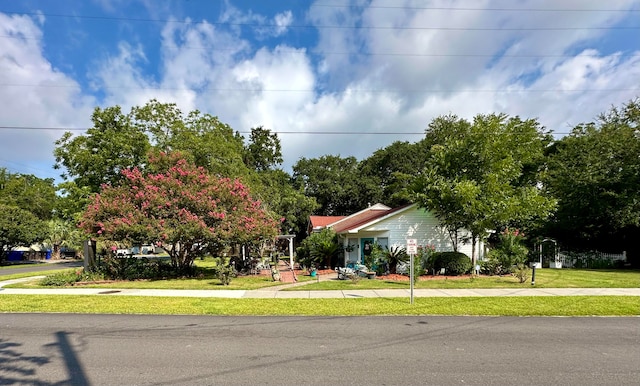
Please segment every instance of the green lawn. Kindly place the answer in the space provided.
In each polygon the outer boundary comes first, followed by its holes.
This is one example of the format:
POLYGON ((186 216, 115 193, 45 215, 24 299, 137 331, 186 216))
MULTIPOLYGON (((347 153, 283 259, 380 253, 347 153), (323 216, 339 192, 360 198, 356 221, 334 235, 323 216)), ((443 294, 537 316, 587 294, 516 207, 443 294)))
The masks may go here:
MULTIPOLYGON (((635 270, 537 269, 535 288, 640 288, 640 271, 635 270)), ((211 271, 211 262, 206 261, 197 263, 202 275, 198 278, 126 281, 84 285, 87 287, 102 288, 165 289, 192 289, 197 290, 208 289, 212 290, 221 289, 243 289, 248 290, 283 284, 272 281, 270 277, 258 276, 243 276, 232 279, 230 286, 222 286, 211 271)), ((453 289, 490 288, 531 288, 531 282, 520 283, 513 277, 482 276, 473 278, 459 278, 420 280, 414 288, 453 289)), ((332 290, 409 288, 409 281, 374 280, 362 279, 355 283, 350 280, 332 280, 316 282, 308 276, 299 275, 299 281, 310 281, 308 285, 285 290, 332 290)), ((2 276, 2 280, 39 275, 46 275, 62 271, 46 271, 28 274, 21 274, 2 276)), ((36 280, 12 285, 6 288, 42 288, 36 280)), ((331 277, 337 276, 331 273, 331 277)))
MULTIPOLYGON (((569 269, 536 269, 535 288, 640 288, 640 270, 603 270, 569 269)), ((431 279, 418 281, 414 288, 425 289, 460 289, 483 288, 515 288, 532 287, 530 281, 521 284, 514 276, 480 276, 472 278, 466 278, 431 279)), ((409 281, 395 281, 379 279, 372 280, 364 278, 356 282, 349 280, 332 280, 309 284, 304 286, 304 290, 336 290, 359 289, 380 289, 409 288, 409 281)))
POLYGON ((201 315, 305 315, 328 316, 377 315, 478 315, 501 316, 629 316, 640 315, 640 297, 624 296, 604 296, 590 297, 586 296, 564 297, 518 297, 416 298, 412 306, 407 298, 319 299, 238 299, 206 298, 93 296, 66 295, 53 296, 41 295, 0 295, 0 312, 34 312, 117 314, 178 314, 201 315))

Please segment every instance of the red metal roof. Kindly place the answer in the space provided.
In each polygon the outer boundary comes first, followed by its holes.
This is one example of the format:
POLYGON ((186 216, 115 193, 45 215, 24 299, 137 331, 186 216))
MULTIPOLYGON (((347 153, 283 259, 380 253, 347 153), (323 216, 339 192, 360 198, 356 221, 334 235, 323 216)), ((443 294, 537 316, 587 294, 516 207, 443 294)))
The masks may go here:
POLYGON ((348 216, 310 216, 310 221, 312 229, 323 228, 327 226, 343 219, 347 217, 348 216))
POLYGON ((381 204, 377 204, 375 205, 349 216, 310 216, 310 222, 312 230, 321 229, 330 226, 337 233, 347 232, 348 231, 370 223, 376 220, 400 211, 414 204, 409 204, 393 209, 381 204))
POLYGON ((336 233, 340 233, 355 228, 359 226, 367 223, 377 218, 382 217, 388 214, 390 209, 384 209, 370 208, 350 216, 342 221, 341 221, 333 226, 332 227, 336 233))

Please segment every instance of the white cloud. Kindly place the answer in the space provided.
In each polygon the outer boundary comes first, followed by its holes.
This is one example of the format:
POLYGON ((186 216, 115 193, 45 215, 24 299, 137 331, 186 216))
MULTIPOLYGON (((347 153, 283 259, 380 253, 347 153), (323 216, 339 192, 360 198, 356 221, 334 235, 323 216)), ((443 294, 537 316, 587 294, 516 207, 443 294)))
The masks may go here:
POLYGON ((291 11, 286 11, 278 14, 274 17, 274 21, 276 25, 275 34, 276 36, 284 34, 293 21, 293 15, 291 11))
MULTIPOLYGON (((41 15, 33 19, 26 16, 9 16, 0 13, 0 35, 11 36, 0 39, 0 106, 2 106, 1 126, 38 127, 88 127, 94 99, 83 94, 78 83, 51 65, 44 55, 42 43, 42 35, 41 24, 45 21, 41 15)), ((14 171, 38 175, 42 177, 53 177, 58 174, 50 169, 54 162, 53 155, 53 144, 63 133, 59 131, 2 129, 0 147, 0 164, 14 171)))
MULTIPOLYGON (((566 25, 560 16, 542 12, 506 14, 496 17, 489 12, 464 12, 421 10, 398 12, 384 8, 370 8, 360 13, 345 8, 316 7, 308 19, 320 26, 373 26, 377 28, 319 28, 319 42, 314 52, 325 53, 321 63, 314 63, 306 50, 284 45, 272 49, 260 47, 251 55, 252 45, 238 30, 222 30, 206 23, 188 24, 167 24, 163 33, 163 76, 157 83, 165 90, 153 92, 179 103, 185 110, 196 107, 218 116, 237 130, 245 131, 260 124, 274 131, 298 131, 299 135, 281 134, 286 166, 291 166, 301 157, 316 157, 326 154, 354 155, 361 159, 395 140, 418 140, 420 136, 361 135, 327 136, 304 134, 312 131, 423 132, 430 120, 439 115, 451 113, 470 118, 479 113, 501 112, 528 117, 537 117, 550 129, 566 132, 566 124, 589 120, 613 104, 622 103, 634 97, 633 91, 569 92, 578 89, 616 90, 637 77, 636 60, 618 55, 604 56, 593 50, 585 50, 575 58, 567 55, 570 50, 601 33, 599 29, 561 32, 549 43, 549 30, 526 30, 509 33, 491 30, 471 32, 467 30, 419 29, 426 26, 446 26, 483 29, 566 25), (197 90, 183 96, 171 88, 197 90), (384 29, 385 26, 402 26, 406 29, 384 29), (365 51, 379 55, 360 55, 363 46, 365 51), (576 100, 583 107, 576 110, 576 100), (609 97, 603 105, 601 97, 609 97)), ((571 21, 575 25, 597 27, 611 22, 611 16, 586 11, 571 21)), ((262 16, 229 7, 222 20, 263 21, 262 16)), ((130 74, 132 83, 145 77, 133 66, 127 69, 111 65, 122 76, 130 74)), ((524 9, 549 7, 538 3, 523 3, 524 9)), ((137 95, 138 103, 144 103, 146 95, 137 95)), ((455 2, 451 6, 465 6, 465 2, 455 2)))
MULTIPOLYGON (((536 116, 547 128, 562 132, 638 95, 636 79, 640 79, 640 52, 603 53, 596 44, 606 31, 599 27, 612 25, 625 14, 621 12, 535 12, 461 11, 422 9, 312 7, 306 19, 319 27, 316 47, 300 47, 285 39, 294 17, 288 10, 270 18, 227 5, 219 21, 230 21, 237 25, 230 28, 196 19, 178 23, 166 23, 157 41, 120 42, 117 52, 96 59, 91 78, 95 87, 106 91, 103 106, 119 104, 126 110, 132 105, 142 105, 152 98, 177 103, 184 112, 195 109, 215 115, 241 132, 261 124, 274 131, 294 131, 300 134, 280 134, 287 169, 301 157, 317 157, 327 154, 353 155, 361 159, 396 140, 419 140, 421 135, 375 135, 390 132, 423 132, 430 121, 438 115, 452 113, 468 119, 479 113, 502 112, 527 118, 536 116), (246 22, 277 25, 269 33, 283 37, 281 45, 263 48, 262 41, 251 38, 237 24, 246 22), (307 132, 367 131, 372 135, 311 135, 307 132), (156 45, 161 48, 159 63, 150 63, 146 52, 156 45), (590 28, 548 31, 533 28, 560 26, 590 28), (150 66, 159 70, 151 76, 147 71, 150 66), (495 28, 525 29, 507 32, 495 28), (326 28, 335 24, 346 28, 326 28), (386 29, 398 25, 405 29, 386 29)), ((67 124, 81 118, 86 126, 93 98, 84 97, 75 81, 52 67, 42 54, 40 28, 29 18, 0 19, 1 28, 12 28, 37 39, 2 39, 0 80, 10 81, 66 83, 71 87, 54 89, 0 88, 0 96, 13 116, 39 126, 67 124), (21 102, 16 93, 25 93, 26 100, 21 102)), ((506 5, 487 0, 473 4, 463 1, 431 2, 432 7, 502 8, 506 5)), ((560 7, 555 1, 519 1, 516 6, 528 9, 560 7)), ((601 7, 601 2, 563 1, 562 9, 601 7)), ((606 5, 623 9, 638 3, 630 0, 606 5)), ((373 0, 371 6, 384 6, 390 3, 373 0)), ((414 3, 399 1, 398 6, 414 3)))

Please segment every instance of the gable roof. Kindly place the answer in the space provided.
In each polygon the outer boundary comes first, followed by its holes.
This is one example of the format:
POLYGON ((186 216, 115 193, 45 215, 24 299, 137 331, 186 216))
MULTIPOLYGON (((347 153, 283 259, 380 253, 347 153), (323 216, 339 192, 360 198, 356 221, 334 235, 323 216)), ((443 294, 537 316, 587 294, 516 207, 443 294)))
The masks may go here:
POLYGON ((309 227, 309 232, 318 231, 332 224, 345 218, 347 216, 310 216, 309 221, 310 222, 309 227))
POLYGON ((384 206, 385 209, 371 207, 348 217, 332 226, 336 233, 356 232, 363 228, 367 227, 384 220, 403 211, 415 206, 415 204, 409 204, 393 209, 384 206))

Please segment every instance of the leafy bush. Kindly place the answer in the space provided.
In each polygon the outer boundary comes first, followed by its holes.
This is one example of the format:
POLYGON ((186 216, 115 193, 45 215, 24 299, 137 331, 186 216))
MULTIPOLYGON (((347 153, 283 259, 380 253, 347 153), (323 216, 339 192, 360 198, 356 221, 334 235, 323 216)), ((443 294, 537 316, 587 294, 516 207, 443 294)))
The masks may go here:
POLYGON ((308 268, 312 266, 316 267, 325 266, 336 266, 338 254, 343 250, 341 246, 338 242, 337 236, 333 230, 327 228, 319 232, 313 233, 308 237, 302 241, 301 245, 296 249, 299 263, 308 268))
POLYGON ((472 267, 471 261, 469 257, 463 253, 459 252, 434 252, 429 263, 436 272, 440 271, 443 267, 445 269, 445 273, 449 275, 460 275, 465 274, 471 271, 472 267))
POLYGON ((417 256, 413 258, 415 259, 413 267, 413 278, 414 284, 417 283, 417 282, 419 278, 425 271, 423 267, 419 262, 417 259, 417 256))
POLYGON ((78 272, 73 270, 59 272, 48 276, 47 276, 40 281, 40 285, 47 286, 55 286, 59 287, 66 286, 70 286, 79 281, 81 281, 82 276, 78 272))
POLYGON ((516 230, 511 231, 508 228, 500 234, 500 239, 497 246, 488 253, 489 260, 494 259, 498 261, 500 266, 500 270, 499 274, 511 273, 518 264, 524 264, 527 258, 528 251, 526 247, 522 244, 523 234, 516 230))
POLYGON ((401 246, 392 246, 386 251, 385 256, 386 261, 388 264, 390 274, 396 274, 397 270, 398 263, 403 263, 407 261, 409 257, 406 252, 405 248, 401 246))
POLYGON ((222 285, 229 285, 232 279, 236 277, 237 273, 235 269, 232 265, 228 264, 221 264, 216 267, 215 272, 216 270, 216 276, 220 281, 222 285))
POLYGON ((487 275, 499 275, 502 271, 502 266, 500 262, 494 257, 489 257, 488 259, 480 261, 480 273, 487 275))
POLYGON ((418 254, 414 257, 416 258, 415 263, 419 265, 428 272, 430 269, 430 261, 432 256, 435 252, 435 245, 426 245, 424 246, 418 246, 418 254))
POLYGON ((371 253, 367 255, 364 255, 364 265, 379 275, 385 274, 389 268, 387 256, 386 252, 378 243, 374 243, 371 250, 371 253))
POLYGON ((189 272, 176 271, 172 266, 164 262, 156 260, 151 261, 145 258, 139 259, 135 257, 109 257, 104 259, 98 267, 97 271, 107 279, 122 280, 156 279, 160 278, 175 277, 186 274, 192 274, 195 272, 193 269, 189 272))
POLYGON ((519 283, 523 283, 527 281, 529 278, 530 269, 524 264, 517 264, 517 265, 513 273, 513 274, 519 281, 519 283))

